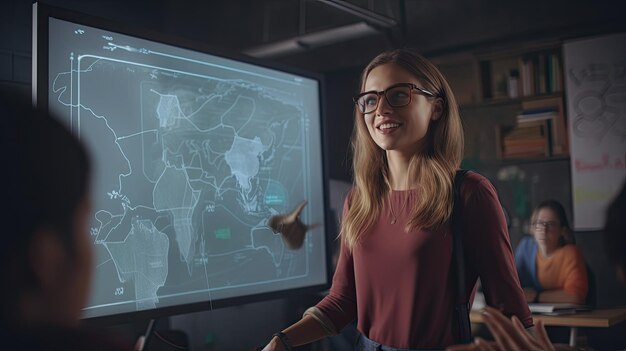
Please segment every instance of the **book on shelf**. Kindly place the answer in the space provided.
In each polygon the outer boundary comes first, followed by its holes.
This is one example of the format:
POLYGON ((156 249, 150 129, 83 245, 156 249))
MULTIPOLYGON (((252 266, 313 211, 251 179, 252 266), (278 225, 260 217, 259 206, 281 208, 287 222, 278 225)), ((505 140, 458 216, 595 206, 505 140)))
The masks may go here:
POLYGON ((551 58, 552 60, 552 64, 553 70, 552 74, 553 78, 552 82, 553 84, 553 90, 551 91, 558 92, 563 90, 562 83, 562 71, 561 64, 559 58, 557 54, 553 54, 551 58))
POLYGON ((518 68, 520 76, 521 86, 521 96, 531 96, 543 94, 547 94, 562 91, 562 70, 559 53, 555 51, 537 52, 524 55, 518 60, 518 68))
POLYGON ((546 150, 545 144, 532 145, 528 144, 517 146, 505 146, 501 156, 506 159, 513 158, 537 158, 546 156, 546 150))
POLYGON ((543 314, 548 315, 556 315, 573 314, 579 312, 589 311, 591 307, 584 305, 575 304, 567 303, 529 303, 528 305, 531 313, 543 314))
POLYGON ((523 102, 522 107, 523 111, 517 117, 518 123, 522 121, 530 121, 534 119, 544 119, 548 121, 550 130, 551 156, 561 156, 569 154, 569 147, 567 129, 567 125, 565 119, 563 105, 563 101, 561 97, 550 97, 541 99, 523 102))
POLYGON ((522 87, 522 96, 529 96, 533 95, 533 89, 534 83, 533 79, 534 77, 532 73, 534 69, 532 60, 526 57, 520 59, 519 69, 520 71, 520 79, 522 87))
POLYGON ((522 123, 518 123, 515 127, 497 130, 500 146, 499 153, 502 158, 524 158, 545 157, 550 155, 549 128, 550 128, 549 121, 544 119, 536 119, 538 120, 527 121, 522 123))
POLYGON ((523 110, 520 114, 517 115, 517 122, 521 123, 538 120, 548 120, 553 119, 558 117, 558 107, 546 107, 544 108, 539 108, 523 110))
POLYGON ((544 153, 547 145, 547 141, 543 138, 525 138, 527 139, 509 140, 503 140, 505 151, 509 153, 522 153, 526 152, 531 153, 544 153))
POLYGON ((544 94, 548 92, 547 85, 547 78, 548 68, 546 64, 546 54, 538 54, 535 59, 536 61, 537 69, 535 72, 535 94, 544 94))

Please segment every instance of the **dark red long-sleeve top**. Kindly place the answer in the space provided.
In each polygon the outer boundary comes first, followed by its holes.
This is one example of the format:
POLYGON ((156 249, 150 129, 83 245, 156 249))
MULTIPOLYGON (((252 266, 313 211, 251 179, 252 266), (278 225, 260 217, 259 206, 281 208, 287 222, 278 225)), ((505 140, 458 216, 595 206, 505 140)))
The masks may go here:
MULTIPOLYGON (((390 196, 393 210, 384 208, 375 224, 365 233, 361 242, 350 252, 344 244, 342 246, 330 293, 316 306, 338 331, 357 318, 357 329, 370 339, 388 346, 406 349, 421 349, 442 348, 454 344, 456 329, 453 322, 454 306, 457 301, 452 254, 452 238, 449 228, 441 232, 417 230, 406 233, 403 229, 408 219, 408 209, 420 194, 417 190, 393 191, 390 196), (397 218, 396 224, 391 224, 394 213, 397 218)), ((463 239, 468 301, 478 278, 480 277, 487 304, 501 309, 506 316, 516 315, 526 327, 532 326, 532 318, 519 283, 505 220, 495 189, 487 179, 477 173, 469 172, 461 187, 463 239)), ((350 202, 349 195, 344 205, 344 217, 350 202)))

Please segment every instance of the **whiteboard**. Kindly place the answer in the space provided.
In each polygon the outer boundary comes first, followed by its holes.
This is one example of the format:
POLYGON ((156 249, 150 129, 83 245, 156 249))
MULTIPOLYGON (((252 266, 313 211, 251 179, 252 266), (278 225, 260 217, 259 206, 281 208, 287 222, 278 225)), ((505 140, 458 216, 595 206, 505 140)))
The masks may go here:
POLYGON ((616 34, 566 42, 563 47, 568 127, 570 141, 574 230, 598 230, 603 228, 606 208, 623 184, 626 172, 626 33, 616 34))

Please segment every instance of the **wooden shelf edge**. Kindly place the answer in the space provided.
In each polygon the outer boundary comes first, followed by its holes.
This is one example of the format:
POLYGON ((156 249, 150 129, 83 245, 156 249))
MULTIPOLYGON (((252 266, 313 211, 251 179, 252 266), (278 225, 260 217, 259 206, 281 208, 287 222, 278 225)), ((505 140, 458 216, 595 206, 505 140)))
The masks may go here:
POLYGON ((513 98, 499 98, 486 100, 482 102, 475 102, 471 103, 459 104, 459 109, 472 109, 504 105, 509 105, 520 104, 524 102, 530 101, 534 101, 553 98, 563 98, 563 91, 553 92, 555 93, 543 94, 513 98))

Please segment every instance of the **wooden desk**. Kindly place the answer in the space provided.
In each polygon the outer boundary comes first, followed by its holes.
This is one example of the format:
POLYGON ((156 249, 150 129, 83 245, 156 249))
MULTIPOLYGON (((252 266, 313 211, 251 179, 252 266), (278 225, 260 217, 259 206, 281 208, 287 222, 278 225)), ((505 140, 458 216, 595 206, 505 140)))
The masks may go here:
MULTIPOLYGON (((553 316, 534 314, 532 316, 535 323, 540 319, 545 326, 562 326, 570 328, 570 338, 569 342, 570 346, 575 346, 579 327, 607 328, 618 324, 622 322, 626 321, 626 308, 622 308, 606 309, 600 309, 566 315, 553 316)), ((473 323, 483 323, 482 316, 479 311, 472 310, 470 314, 470 321, 473 323)))

